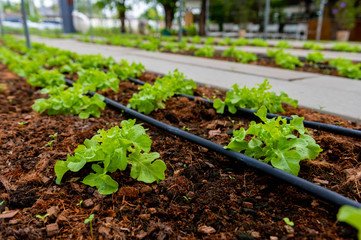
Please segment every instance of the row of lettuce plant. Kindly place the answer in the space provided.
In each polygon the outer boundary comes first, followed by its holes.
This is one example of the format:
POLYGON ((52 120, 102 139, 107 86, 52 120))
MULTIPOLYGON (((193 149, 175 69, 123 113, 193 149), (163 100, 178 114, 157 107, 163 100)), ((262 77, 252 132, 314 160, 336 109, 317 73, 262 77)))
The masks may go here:
MULTIPOLYGON (((164 180, 166 167, 165 163, 159 159, 160 155, 156 152, 150 152, 152 142, 145 129, 139 124, 135 125, 135 120, 121 121, 121 128, 116 126, 108 130, 99 130, 97 135, 90 139, 85 140, 83 145, 79 145, 75 150, 74 156, 68 155, 66 161, 57 161, 54 168, 57 178, 58 185, 67 171, 77 172, 84 167, 86 163, 92 163, 92 168, 95 173, 91 173, 82 180, 84 184, 97 188, 100 194, 111 194, 117 191, 119 184, 107 173, 112 173, 118 170, 123 171, 131 164, 130 176, 135 179, 148 183, 156 181, 164 180)), ((32 54, 31 60, 37 60, 39 68, 22 75, 30 85, 43 88, 42 93, 50 94, 48 99, 37 99, 33 107, 36 112, 43 112, 46 110, 49 115, 60 114, 79 114, 79 117, 84 119, 92 115, 98 117, 100 116, 99 108, 104 109, 105 105, 103 96, 96 94, 90 98, 85 94, 89 91, 102 90, 110 88, 117 92, 119 85, 119 81, 113 72, 105 73, 96 69, 82 70, 78 80, 72 87, 67 88, 65 84, 64 75, 57 70, 48 70, 40 67, 45 64, 45 58, 38 59, 36 54, 32 54), (108 74, 112 76, 109 78, 104 77, 108 74)), ((6 48, 0 47, 0 61, 11 66, 13 61, 30 61, 30 57, 23 51, 24 55, 16 53, 6 48)), ((12 46, 17 49, 16 41, 12 41, 12 46)), ((59 58, 65 55, 58 55, 59 58)), ((14 69, 15 73, 19 69, 14 69)), ((118 71, 122 70, 118 67, 118 71)))
MULTIPOLYGON (((322 150, 304 127, 302 118, 295 115, 290 123, 280 118, 266 119, 267 109, 271 112, 284 112, 281 102, 286 102, 296 107, 298 102, 290 98, 284 93, 277 95, 273 92, 267 92, 271 87, 266 79, 258 88, 249 89, 245 87, 241 89, 236 85, 227 94, 224 102, 218 99, 213 103, 218 112, 223 112, 226 105, 230 112, 235 112, 239 106, 259 110, 256 114, 264 123, 251 122, 247 130, 242 128, 233 132, 233 137, 226 148, 241 152, 267 163, 271 162, 273 166, 295 175, 297 175, 300 169, 299 162, 305 159, 314 159, 322 150), (250 141, 245 140, 247 135, 253 135, 250 141), (246 96, 251 96, 249 100, 245 100, 246 96)), ((148 183, 163 180, 165 176, 166 165, 156 152, 150 153, 151 141, 144 128, 139 124, 135 125, 135 119, 121 122, 121 129, 117 126, 107 130, 99 130, 97 135, 90 139, 85 140, 83 145, 78 146, 73 156, 68 155, 66 161, 56 161, 55 169, 58 185, 67 171, 79 172, 88 163, 92 163, 92 168, 95 173, 91 173, 83 179, 83 183, 97 188, 100 194, 111 194, 117 191, 119 185, 108 173, 125 170, 129 164, 131 165, 130 176, 138 180, 148 183)), ((10 69, 26 78, 29 83, 34 86, 43 87, 42 93, 66 95, 64 76, 57 70, 48 70, 41 67, 48 62, 43 53, 37 54, 21 47, 21 42, 17 47, 13 40, 12 47, 26 55, 17 54, 1 46, 0 61, 8 65, 10 69), (17 67, 15 62, 26 64, 38 62, 31 67, 24 70, 17 67)), ((163 78, 159 78, 153 86, 147 84, 140 88, 140 92, 134 95, 130 102, 130 106, 148 114, 156 108, 164 108, 164 101, 176 93, 192 94, 192 90, 196 87, 194 81, 184 81, 185 76, 176 70, 163 78), (153 98, 149 95, 160 95, 160 98, 153 98), (151 105, 145 105, 148 101, 151 105)), ((61 60, 63 55, 56 51, 58 61, 47 65, 73 69, 75 74, 79 70, 79 83, 69 89, 84 97, 87 90, 105 89, 110 88, 117 92, 117 75, 112 71, 105 73, 92 68, 88 73, 83 70, 81 64, 61 60), (111 81, 107 83, 97 80, 106 78, 109 73, 111 81), (73 64, 79 64, 75 68, 73 64), (60 62, 66 65, 61 66, 60 62)), ((359 239, 361 232, 360 219, 361 214, 360 210, 349 206, 343 206, 338 213, 338 219, 351 225, 359 230, 359 239)), ((95 95, 97 103, 104 102, 100 95, 95 95)), ((91 66, 113 68, 103 63, 91 66)), ((66 100, 57 100, 57 105, 66 100)), ((122 72, 120 68, 116 67, 117 71, 122 72)), ((67 56, 75 56, 71 54, 66 53, 67 56)))
MULTIPOLYGON (((272 45, 270 43, 260 38, 248 39, 242 38, 238 38, 232 39, 228 37, 216 40, 218 39, 211 37, 202 38, 199 36, 195 36, 193 37, 183 37, 181 42, 185 43, 198 44, 213 45, 230 46, 234 45, 237 46, 252 46, 265 47, 269 47, 272 45)), ((152 36, 136 35, 127 34, 129 35, 114 36, 110 36, 103 40, 97 40, 98 43, 104 43, 108 42, 115 45, 123 45, 123 44, 134 47, 143 41, 151 41, 155 40, 165 42, 176 42, 178 37, 172 36, 162 36, 157 38, 152 36)), ((359 45, 351 44, 347 42, 336 42, 331 46, 330 50, 336 51, 349 52, 361 52, 361 48, 359 45)), ((301 46, 305 49, 318 50, 329 50, 324 48, 321 44, 311 41, 307 41, 301 46)), ((286 40, 282 40, 273 46, 279 48, 286 48, 290 49, 295 48, 286 40)), ((91 42, 90 37, 86 36, 78 38, 82 41, 91 42)))
MULTIPOLYGON (((186 41, 178 42, 168 42, 163 45, 161 40, 152 38, 146 38, 150 41, 143 42, 139 39, 132 40, 126 39, 120 39, 117 37, 112 37, 107 40, 112 44, 130 47, 137 47, 144 50, 151 51, 169 51, 173 53, 183 52, 184 53, 189 51, 194 52, 194 56, 209 57, 214 57, 216 52, 215 48, 211 44, 207 44, 199 49, 193 45, 187 45, 186 41)), ((286 69, 293 69, 304 66, 304 63, 296 56, 290 54, 283 51, 286 48, 290 48, 288 41, 280 41, 276 46, 278 49, 273 50, 269 49, 267 53, 268 57, 274 58, 276 65, 286 69)), ((255 54, 250 52, 246 52, 236 48, 239 44, 234 43, 226 38, 221 41, 228 42, 224 45, 234 44, 230 47, 222 52, 222 56, 234 58, 237 62, 248 63, 258 61, 258 56, 255 54)), ((360 64, 354 64, 350 61, 344 60, 342 66, 336 66, 338 73, 342 76, 354 79, 361 79, 361 73, 360 64)), ((306 62, 311 63, 313 67, 318 68, 318 63, 326 64, 329 62, 332 67, 331 60, 325 59, 324 54, 318 51, 315 51, 308 54, 306 58, 306 62)), ((255 46, 267 45, 263 39, 254 39, 253 41, 255 46)), ((320 50, 315 43, 308 43, 308 48, 311 49, 320 50)), ((238 39, 240 43, 244 39, 238 39)), ((102 44, 105 42, 96 42, 102 44)))

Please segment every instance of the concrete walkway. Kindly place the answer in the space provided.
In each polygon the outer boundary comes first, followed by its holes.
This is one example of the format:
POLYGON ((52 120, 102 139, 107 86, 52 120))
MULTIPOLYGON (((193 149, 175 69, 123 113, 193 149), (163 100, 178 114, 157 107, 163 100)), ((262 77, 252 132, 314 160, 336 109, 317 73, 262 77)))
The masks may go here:
POLYGON ((199 83, 225 89, 229 88, 236 83, 241 86, 246 85, 252 87, 258 83, 262 83, 266 77, 269 79, 274 91, 284 91, 291 97, 299 100, 299 105, 312 109, 320 110, 321 112, 328 113, 361 123, 361 81, 338 77, 273 68, 236 63, 210 59, 201 58, 172 54, 145 51, 133 48, 127 48, 123 47, 91 44, 69 39, 48 39, 33 36, 32 41, 43 43, 52 46, 76 52, 80 54, 101 54, 105 57, 111 56, 118 61, 123 58, 132 61, 140 62, 145 66, 147 70, 165 74, 177 68, 189 78, 199 83))

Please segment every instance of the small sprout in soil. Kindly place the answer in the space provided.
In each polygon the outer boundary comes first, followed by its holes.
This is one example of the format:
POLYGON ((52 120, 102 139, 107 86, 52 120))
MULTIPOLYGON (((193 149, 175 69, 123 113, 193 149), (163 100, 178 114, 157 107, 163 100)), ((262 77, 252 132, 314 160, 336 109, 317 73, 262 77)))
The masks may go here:
POLYGON ((91 238, 93 239, 92 223, 93 217, 94 219, 94 214, 92 214, 88 217, 90 218, 85 219, 84 223, 87 224, 88 222, 90 226, 91 238))
POLYGON ((28 122, 18 122, 18 123, 22 128, 23 126, 28 124, 28 122))
POLYGON ((344 122, 340 122, 336 121, 336 124, 340 126, 344 124, 344 122))
POLYGON ((184 131, 188 131, 188 132, 192 129, 185 127, 187 126, 183 126, 182 130, 184 131))
POLYGON ((283 218, 284 222, 288 225, 290 226, 294 226, 294 222, 290 221, 290 219, 286 217, 287 218, 283 218))
POLYGON ((43 216, 39 215, 36 215, 37 218, 42 219, 44 226, 45 224, 45 220, 47 216, 48 218, 49 214, 48 213, 43 216))
POLYGON ((52 135, 49 135, 49 137, 54 139, 54 142, 56 142, 56 138, 58 134, 57 132, 52 135))
MULTIPOLYGON (((5 201, 0 202, 0 206, 1 206, 5 203, 4 202, 5 201)), ((0 215, 1 213, 1 208, 0 210, 0 215)))
POLYGON ((45 144, 45 146, 49 146, 51 151, 53 150, 52 145, 53 142, 55 142, 55 140, 53 140, 49 141, 49 142, 45 144))
POLYGON ((13 102, 13 99, 10 99, 8 100, 10 104, 11 103, 13 102))
POLYGON ((183 164, 183 167, 186 168, 188 166, 185 164, 183 164))
POLYGON ((327 107, 319 105, 319 113, 321 113, 321 111, 325 108, 327 107))
POLYGON ((83 200, 80 201, 80 202, 76 204, 76 206, 80 206, 81 207, 82 202, 83 204, 83 200))
POLYGON ((191 198, 186 196, 183 196, 183 197, 187 202, 191 200, 191 198))
POLYGON ((234 176, 229 175, 229 178, 232 180, 236 179, 233 177, 234 176))

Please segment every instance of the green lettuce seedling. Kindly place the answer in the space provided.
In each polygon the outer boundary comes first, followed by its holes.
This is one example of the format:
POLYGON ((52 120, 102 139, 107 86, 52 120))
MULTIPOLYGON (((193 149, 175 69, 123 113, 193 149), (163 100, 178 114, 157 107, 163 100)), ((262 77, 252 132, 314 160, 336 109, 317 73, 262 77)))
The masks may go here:
POLYGON ((323 53, 322 52, 314 51, 315 52, 311 52, 307 55, 306 59, 308 62, 317 63, 324 62, 326 60, 323 53))
POLYGON ((261 106, 265 106, 270 113, 284 112, 282 105, 283 102, 291 104, 296 109, 298 101, 289 97, 286 93, 282 92, 278 95, 272 91, 268 91, 272 87, 266 78, 262 84, 257 84, 258 87, 252 88, 250 89, 245 86, 241 88, 236 84, 232 86, 232 90, 227 92, 226 95, 225 101, 221 101, 220 99, 215 99, 213 106, 217 112, 223 114, 224 112, 225 106, 227 106, 229 112, 233 113, 233 114, 237 112, 237 108, 247 108, 255 110, 259 110, 261 106))
POLYGON ((185 77, 183 73, 180 72, 176 69, 175 71, 166 75, 162 78, 158 78, 153 86, 147 83, 139 88, 140 92, 133 95, 129 102, 129 108, 136 109, 140 112, 144 112, 146 114, 150 114, 154 110, 159 108, 164 110, 165 106, 164 102, 175 94, 180 93, 191 95, 193 95, 193 90, 197 87, 194 81, 190 80, 185 81, 185 77))
POLYGON ((98 94, 91 97, 85 96, 88 90, 94 91, 95 87, 92 85, 85 87, 78 84, 74 84, 73 87, 68 88, 64 91, 59 91, 52 89, 50 90, 48 99, 37 99, 31 107, 37 112, 42 113, 46 111, 48 115, 64 114, 68 114, 79 115, 79 118, 84 119, 89 118, 91 114, 96 117, 100 117, 100 109, 104 110, 106 105, 104 102, 104 97, 98 94))
POLYGON ((116 126, 108 130, 99 130, 97 135, 84 141, 84 145, 80 145, 76 148, 73 156, 68 155, 66 161, 57 161, 54 168, 57 177, 56 182, 59 185, 65 173, 69 171, 77 172, 84 167, 86 163, 92 163, 91 167, 95 173, 91 173, 82 180, 84 184, 97 188, 100 194, 112 194, 118 190, 118 184, 108 173, 112 173, 118 170, 123 171, 131 164, 130 177, 146 183, 163 180, 165 177, 164 173, 166 169, 166 165, 163 161, 158 159, 160 155, 156 152, 150 152, 152 142, 145 129, 139 124, 135 125, 135 120, 121 121, 121 128, 116 126))
POLYGON ((350 206, 345 205, 340 208, 338 213, 337 216, 338 221, 343 222, 345 222, 358 230, 358 239, 361 240, 361 209, 350 206))
POLYGON ((240 152, 244 152, 245 155, 258 159, 266 163, 271 163, 273 167, 277 168, 297 176, 300 169, 299 161, 307 159, 311 160, 317 157, 322 150, 312 137, 308 135, 308 130, 304 128, 303 122, 304 118, 293 115, 293 119, 288 124, 286 119, 282 119, 281 117, 270 119, 266 118, 267 112, 266 107, 262 106, 255 115, 259 117, 264 123, 257 123, 253 120, 246 131, 244 128, 233 132, 233 136, 229 144, 224 148, 240 152), (249 141, 245 140, 247 135, 253 135, 252 139, 249 141))
POLYGON ((196 57, 197 56, 212 57, 213 57, 215 53, 215 50, 213 46, 205 45, 207 46, 203 46, 205 47, 199 49, 194 53, 196 57))

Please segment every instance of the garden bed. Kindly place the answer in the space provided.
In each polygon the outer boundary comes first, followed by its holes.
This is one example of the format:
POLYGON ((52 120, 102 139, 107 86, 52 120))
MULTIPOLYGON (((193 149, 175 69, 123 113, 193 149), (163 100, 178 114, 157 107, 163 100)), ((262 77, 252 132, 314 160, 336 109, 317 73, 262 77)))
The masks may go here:
MULTIPOLYGON (((166 179, 158 184, 144 184, 129 177, 129 170, 112 174, 112 178, 119 182, 120 188, 117 193, 107 196, 100 195, 94 188, 86 186, 80 182, 91 170, 87 168, 77 173, 67 174, 60 185, 55 184, 54 164, 58 160, 65 160, 67 154, 73 154, 76 146, 95 135, 98 129, 106 129, 119 124, 128 117, 108 108, 103 112, 101 117, 82 120, 75 116, 51 116, 35 113, 31 107, 35 100, 45 96, 40 93, 40 89, 32 87, 2 65, 0 69, 0 83, 5 83, 8 88, 0 93, 2 126, 0 132, 0 198, 6 202, 0 207, 1 211, 8 210, 16 215, 0 215, 1 237, 7 239, 37 239, 41 238, 78 239, 90 238, 90 229, 83 221, 94 213, 93 230, 96 239, 201 239, 246 239, 257 238, 266 239, 305 238, 352 239, 356 237, 356 231, 345 224, 336 223, 337 208, 285 184, 201 147, 159 130, 147 124, 143 124, 153 141, 152 150, 160 153, 167 166, 166 179), (54 133, 58 133, 52 148, 47 144, 54 133), (296 224, 291 228, 283 220, 286 216, 296 224), (49 215, 44 222, 35 215, 45 215, 48 211, 49 215)), ((302 162, 299 176, 357 201, 361 200, 359 189, 360 180, 355 177, 360 165, 361 143, 356 139, 310 129, 310 134, 324 150, 315 161, 302 162)), ((166 102, 166 109, 153 112, 150 116, 223 145, 229 144, 230 130, 248 126, 250 120, 235 116, 219 115, 210 107, 199 101, 192 101, 183 97, 175 97, 166 102)), ((335 124, 360 130, 361 126, 343 119, 302 108, 294 109, 286 105, 286 115, 296 114, 310 120, 335 124)), ((108 91, 102 92, 108 97, 126 105, 132 93, 137 92, 138 86, 129 82, 121 82, 119 91, 115 93, 108 91)), ((195 94, 211 98, 225 92, 200 87, 195 94)), ((145 81, 154 81, 155 75, 147 73, 140 78, 145 81)))

